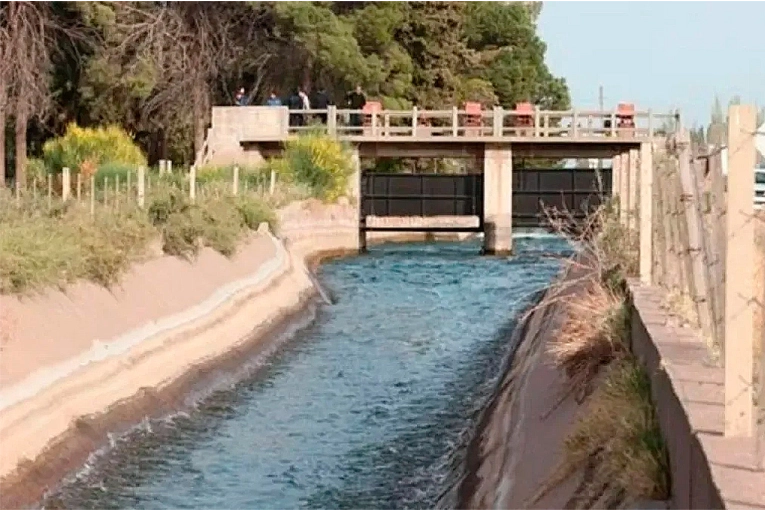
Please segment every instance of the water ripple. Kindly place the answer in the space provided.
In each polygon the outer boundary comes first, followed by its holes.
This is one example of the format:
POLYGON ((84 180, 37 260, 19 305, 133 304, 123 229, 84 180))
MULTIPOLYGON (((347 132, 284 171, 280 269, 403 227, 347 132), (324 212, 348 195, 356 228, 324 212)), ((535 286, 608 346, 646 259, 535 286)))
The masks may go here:
POLYGON ((477 244, 392 245, 372 249, 368 256, 337 261, 322 267, 320 277, 340 300, 319 313, 316 322, 283 347, 252 376, 226 390, 212 393, 188 413, 146 424, 116 442, 114 448, 90 460, 86 468, 50 496, 45 505, 67 508, 274 508, 432 508, 465 443, 480 406, 490 392, 508 347, 508 324, 534 293, 544 287, 559 269, 559 261, 546 255, 563 253, 568 248, 558 239, 529 237, 516 240, 517 256, 508 259, 479 257, 477 244))

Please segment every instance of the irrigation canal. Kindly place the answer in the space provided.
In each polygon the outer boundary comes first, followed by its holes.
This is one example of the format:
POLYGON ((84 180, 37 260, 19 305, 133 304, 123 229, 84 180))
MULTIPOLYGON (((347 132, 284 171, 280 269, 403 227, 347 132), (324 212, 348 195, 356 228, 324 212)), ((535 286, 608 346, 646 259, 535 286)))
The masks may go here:
POLYGON ((242 379, 205 397, 186 413, 145 424, 113 442, 112 448, 93 456, 85 467, 45 500, 45 507, 174 509, 181 508, 433 508, 462 452, 478 411, 493 389, 502 361, 511 348, 508 343, 513 317, 556 275, 561 263, 554 257, 568 250, 564 240, 534 235, 515 239, 517 256, 505 259, 480 257, 477 242, 388 245, 371 248, 368 255, 331 262, 321 267, 318 278, 335 294, 338 303, 320 308, 316 321, 257 364, 258 368, 242 379))

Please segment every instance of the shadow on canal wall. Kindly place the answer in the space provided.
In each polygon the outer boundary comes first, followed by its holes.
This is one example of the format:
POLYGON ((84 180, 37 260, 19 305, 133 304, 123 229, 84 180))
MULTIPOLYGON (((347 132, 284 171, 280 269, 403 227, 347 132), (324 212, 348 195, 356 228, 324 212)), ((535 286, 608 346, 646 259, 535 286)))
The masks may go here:
MULTIPOLYGON (((312 201, 292 204, 280 211, 279 240, 264 226, 230 259, 205 249, 193 264, 173 257, 159 257, 133 268, 117 288, 111 290, 81 282, 63 292, 54 290, 26 300, 4 295, 0 304, 11 315, 13 326, 3 352, 0 385, 0 508, 19 508, 39 501, 47 490, 55 487, 64 476, 82 466, 91 453, 108 444, 110 436, 125 431, 145 419, 169 414, 190 405, 190 395, 201 395, 309 323, 314 318, 317 289, 310 271, 324 259, 355 253, 358 239, 356 210, 346 205, 322 205, 312 201)), ((423 237, 375 234, 369 243, 391 240, 417 240, 423 237)))

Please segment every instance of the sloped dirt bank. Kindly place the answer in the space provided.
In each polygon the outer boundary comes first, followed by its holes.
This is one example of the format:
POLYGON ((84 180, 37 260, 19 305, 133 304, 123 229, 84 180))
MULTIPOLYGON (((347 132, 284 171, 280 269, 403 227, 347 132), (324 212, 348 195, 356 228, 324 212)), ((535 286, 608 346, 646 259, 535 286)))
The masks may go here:
POLYGON ((2 297, 2 311, 7 323, 0 370, 0 508, 19 508, 34 503, 68 473, 84 464, 89 454, 108 443, 110 434, 119 433, 149 417, 167 414, 189 405, 189 395, 198 395, 226 378, 310 321, 313 316, 316 290, 307 270, 325 258, 354 253, 357 239, 355 210, 347 206, 325 206, 312 202, 293 204, 281 211, 279 239, 265 230, 253 235, 231 260, 205 249, 193 263, 169 257, 158 257, 132 269, 117 288, 108 290, 82 282, 64 292, 52 291, 30 298, 2 297))

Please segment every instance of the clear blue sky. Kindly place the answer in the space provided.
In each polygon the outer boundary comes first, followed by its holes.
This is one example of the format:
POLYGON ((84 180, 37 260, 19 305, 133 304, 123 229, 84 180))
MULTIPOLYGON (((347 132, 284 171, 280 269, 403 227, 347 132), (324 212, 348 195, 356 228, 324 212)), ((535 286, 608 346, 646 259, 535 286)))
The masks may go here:
POLYGON ((742 102, 753 102, 765 107, 765 2, 570 2, 550 1, 544 3, 538 23, 539 34, 547 45, 547 63, 553 74, 566 78, 576 108, 598 107, 598 85, 604 86, 605 106, 610 108, 620 101, 634 102, 638 109, 661 109, 680 108, 686 126, 707 122, 715 95, 719 96, 724 105, 735 95, 741 96, 742 102))

